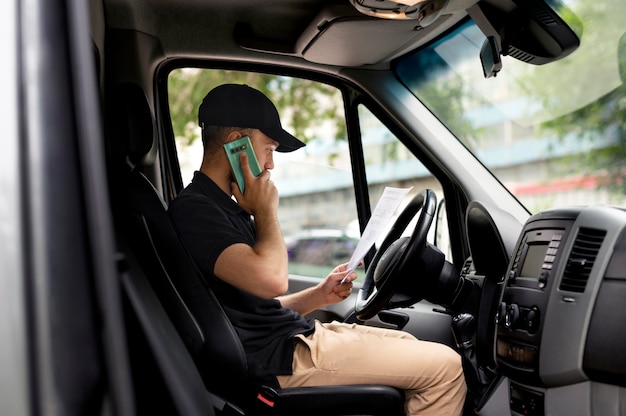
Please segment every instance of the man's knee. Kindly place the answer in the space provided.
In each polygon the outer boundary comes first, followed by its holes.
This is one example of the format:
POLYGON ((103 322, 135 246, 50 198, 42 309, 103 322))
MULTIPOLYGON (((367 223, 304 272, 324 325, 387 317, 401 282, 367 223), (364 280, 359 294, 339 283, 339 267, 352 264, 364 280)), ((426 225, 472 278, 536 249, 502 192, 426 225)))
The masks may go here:
POLYGON ((440 356, 443 376, 446 380, 458 382, 464 382, 463 370, 462 363, 462 359, 460 355, 455 350, 448 346, 443 346, 440 356))

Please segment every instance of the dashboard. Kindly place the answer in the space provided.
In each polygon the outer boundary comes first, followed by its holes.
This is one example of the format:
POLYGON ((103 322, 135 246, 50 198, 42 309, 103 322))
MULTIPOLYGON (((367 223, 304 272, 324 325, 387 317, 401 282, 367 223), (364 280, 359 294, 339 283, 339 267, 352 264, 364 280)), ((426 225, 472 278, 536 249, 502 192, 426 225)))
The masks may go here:
POLYGON ((532 216, 524 224, 505 275, 496 315, 494 354, 498 368, 509 380, 509 393, 511 410, 513 415, 578 414, 626 414, 626 307, 626 210, 605 206, 549 210, 532 216))

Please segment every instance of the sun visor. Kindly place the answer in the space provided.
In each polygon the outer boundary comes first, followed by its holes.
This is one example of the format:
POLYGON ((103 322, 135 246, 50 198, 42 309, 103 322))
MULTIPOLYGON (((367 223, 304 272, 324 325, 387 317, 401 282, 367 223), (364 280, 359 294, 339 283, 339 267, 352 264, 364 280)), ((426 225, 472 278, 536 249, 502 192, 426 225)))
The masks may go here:
POLYGON ((382 61, 386 61, 405 52, 410 48, 414 48, 416 44, 428 41, 433 35, 438 33, 437 28, 442 28, 442 22, 448 20, 444 14, 434 23, 426 27, 421 26, 419 22, 412 20, 388 20, 371 17, 359 13, 352 7, 341 5, 331 5, 320 12, 296 42, 296 51, 300 52, 305 59, 310 62, 354 67, 369 64, 373 65, 382 61))
POLYGON ((234 33, 235 42, 242 48, 260 52, 303 57, 307 61, 321 64, 354 67, 387 63, 392 59, 430 41, 468 14, 463 7, 452 11, 448 5, 445 10, 441 9, 434 10, 432 15, 426 14, 420 19, 398 20, 378 18, 361 13, 347 2, 331 2, 324 7, 310 22, 300 35, 293 41, 286 39, 278 40, 265 38, 254 31, 249 24, 241 22, 236 25, 234 33))

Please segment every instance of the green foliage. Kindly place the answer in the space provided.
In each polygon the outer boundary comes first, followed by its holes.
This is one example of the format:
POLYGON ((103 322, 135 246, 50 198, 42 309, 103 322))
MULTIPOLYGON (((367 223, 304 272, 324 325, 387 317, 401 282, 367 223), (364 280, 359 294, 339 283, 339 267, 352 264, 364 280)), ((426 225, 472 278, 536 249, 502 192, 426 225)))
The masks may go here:
POLYGON ((199 130, 197 126, 197 110, 204 97, 212 88, 225 83, 233 83, 246 84, 259 90, 268 96, 277 107, 284 127, 305 143, 315 138, 323 121, 333 119, 335 139, 345 140, 345 119, 342 114, 343 109, 340 95, 337 89, 324 84, 303 79, 248 72, 187 68, 172 71, 168 79, 168 89, 171 117, 175 136, 185 138, 188 144, 199 138, 199 130))
POLYGON ((606 141, 607 145, 603 147, 593 147, 587 152, 582 152, 565 159, 565 163, 578 166, 579 169, 584 169, 588 171, 580 173, 602 173, 605 179, 601 184, 616 194, 621 195, 626 194, 626 100, 626 88, 622 86, 598 100, 578 110, 543 124, 542 129, 554 131, 562 141, 569 135, 574 135, 580 141, 592 142, 602 140, 606 141))
MULTIPOLYGON (((624 81, 626 74, 626 37, 620 24, 600 24, 606 16, 608 5, 601 2, 587 2, 584 11, 586 20, 597 25, 589 27, 581 34, 582 28, 576 31, 581 37, 581 49, 585 52, 576 54, 569 58, 571 65, 579 68, 578 78, 581 82, 564 84, 572 78, 567 77, 555 78, 546 83, 547 88, 542 91, 546 96, 545 102, 548 108, 558 108, 569 105, 567 102, 559 102, 553 97, 565 95, 556 93, 549 99, 552 89, 571 92, 564 97, 572 102, 573 97, 587 97, 596 85, 605 85, 594 81, 597 77, 613 73, 616 66, 622 82, 616 88, 584 106, 552 120, 543 123, 541 127, 544 131, 553 132, 563 141, 568 137, 575 137, 582 143, 603 142, 605 146, 589 146, 590 150, 564 159, 565 163, 578 166, 582 173, 593 173, 605 177, 599 184, 605 186, 616 195, 626 195, 626 88, 624 81)), ((619 19, 626 10, 626 4, 621 1, 613 1, 610 8, 614 14, 612 18, 619 19)), ((576 101, 585 102, 576 98, 576 101)))
POLYGON ((480 130, 472 125, 471 121, 465 116, 466 104, 467 98, 472 95, 471 91, 466 91, 470 86, 466 85, 460 76, 451 76, 436 82, 423 83, 420 87, 418 97, 425 103, 427 107, 431 108, 440 120, 445 123, 447 127, 457 135, 470 150, 475 151, 480 145, 480 130))

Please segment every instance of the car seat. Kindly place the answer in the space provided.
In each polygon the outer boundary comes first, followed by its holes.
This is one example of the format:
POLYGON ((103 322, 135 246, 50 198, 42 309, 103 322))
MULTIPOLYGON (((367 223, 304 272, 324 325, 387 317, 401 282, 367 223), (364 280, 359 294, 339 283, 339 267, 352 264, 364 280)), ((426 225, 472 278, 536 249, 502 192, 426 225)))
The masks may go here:
POLYGON ((196 364, 207 389, 230 404, 229 411, 240 411, 247 415, 360 415, 383 416, 404 415, 404 391, 388 386, 378 385, 341 385, 275 389, 248 379, 246 360, 243 347, 221 306, 194 263, 176 232, 167 214, 166 205, 153 185, 140 170, 141 162, 152 148, 154 139, 154 119, 143 90, 137 84, 125 83, 119 86, 114 97, 108 104, 108 120, 112 128, 109 137, 111 191, 115 216, 123 239, 129 246, 196 364))

